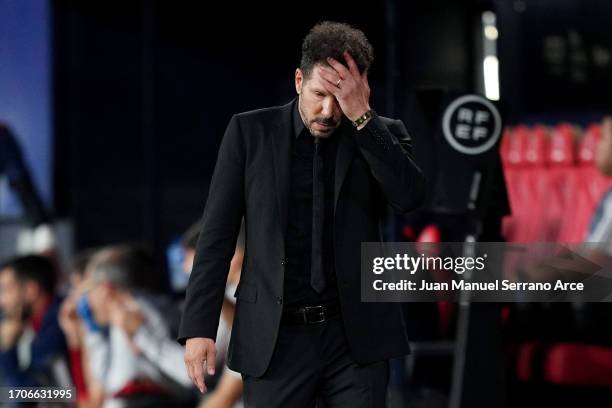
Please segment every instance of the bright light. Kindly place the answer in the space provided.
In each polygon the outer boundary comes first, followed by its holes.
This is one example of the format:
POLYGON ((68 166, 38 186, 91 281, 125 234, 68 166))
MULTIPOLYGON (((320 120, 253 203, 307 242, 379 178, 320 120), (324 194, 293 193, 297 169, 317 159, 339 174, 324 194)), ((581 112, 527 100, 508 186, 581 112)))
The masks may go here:
POLYGON ((497 28, 497 21, 496 14, 491 11, 486 11, 481 14, 482 30, 482 46, 483 68, 483 78, 480 89, 484 91, 486 97, 490 100, 500 100, 499 67, 499 61, 497 57, 497 41, 499 36, 499 32, 497 28))
POLYGON ((498 38, 498 31, 496 27, 492 25, 486 25, 484 29, 484 33, 487 39, 493 41, 497 40, 498 38))
POLYGON ((497 56, 486 56, 483 62, 484 81, 485 93, 486 97, 491 100, 500 100, 499 83, 499 64, 497 56))

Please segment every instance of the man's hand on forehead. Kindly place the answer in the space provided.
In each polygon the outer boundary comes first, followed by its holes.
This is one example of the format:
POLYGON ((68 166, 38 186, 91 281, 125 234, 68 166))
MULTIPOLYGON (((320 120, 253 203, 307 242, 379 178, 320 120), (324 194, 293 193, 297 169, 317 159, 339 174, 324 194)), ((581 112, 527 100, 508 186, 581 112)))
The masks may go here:
POLYGON ((354 121, 370 109, 369 102, 370 90, 367 78, 367 73, 360 73, 356 63, 349 53, 346 50, 343 54, 346 62, 346 66, 331 57, 327 59, 329 67, 319 65, 318 68, 321 76, 324 80, 323 85, 327 91, 333 94, 336 98, 344 114, 352 121, 354 121))

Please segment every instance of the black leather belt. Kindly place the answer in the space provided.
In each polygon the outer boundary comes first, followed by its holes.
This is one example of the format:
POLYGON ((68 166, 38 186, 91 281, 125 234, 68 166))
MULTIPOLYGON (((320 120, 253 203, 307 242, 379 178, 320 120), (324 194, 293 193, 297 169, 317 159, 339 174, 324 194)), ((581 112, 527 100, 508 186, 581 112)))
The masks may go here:
POLYGON ((329 304, 295 307, 283 311, 281 322, 284 324, 297 325, 304 325, 321 323, 340 315, 340 307, 338 303, 329 303, 329 304))

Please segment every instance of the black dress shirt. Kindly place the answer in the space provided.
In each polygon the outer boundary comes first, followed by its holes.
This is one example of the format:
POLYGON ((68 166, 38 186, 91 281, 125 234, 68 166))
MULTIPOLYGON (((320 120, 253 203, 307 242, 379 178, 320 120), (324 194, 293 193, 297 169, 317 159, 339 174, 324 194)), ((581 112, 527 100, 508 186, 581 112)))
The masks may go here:
POLYGON ((337 300, 338 294, 334 265, 333 232, 334 179, 338 134, 346 124, 342 124, 330 137, 322 138, 320 148, 322 149, 325 192, 325 210, 323 234, 323 258, 326 287, 320 295, 310 285, 312 235, 313 171, 314 138, 304 124, 299 113, 297 100, 293 114, 293 128, 290 189, 287 230, 285 245, 286 253, 286 265, 284 279, 284 305, 288 308, 296 306, 320 304, 337 300))

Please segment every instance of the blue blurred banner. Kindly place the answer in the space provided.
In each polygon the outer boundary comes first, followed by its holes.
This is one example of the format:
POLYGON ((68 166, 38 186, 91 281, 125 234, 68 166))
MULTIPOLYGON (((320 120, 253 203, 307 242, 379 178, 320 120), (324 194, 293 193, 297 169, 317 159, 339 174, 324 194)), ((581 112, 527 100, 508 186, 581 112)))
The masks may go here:
MULTIPOLYGON (((12 130, 22 148, 25 159, 30 169, 35 187, 48 208, 52 200, 52 157, 51 88, 52 81, 51 44, 51 16, 50 5, 47 0, 0 0, 0 121, 12 130)), ((21 209, 18 201, 13 193, 9 191, 7 182, 5 177, 0 176, 0 217, 21 215, 21 209)))

